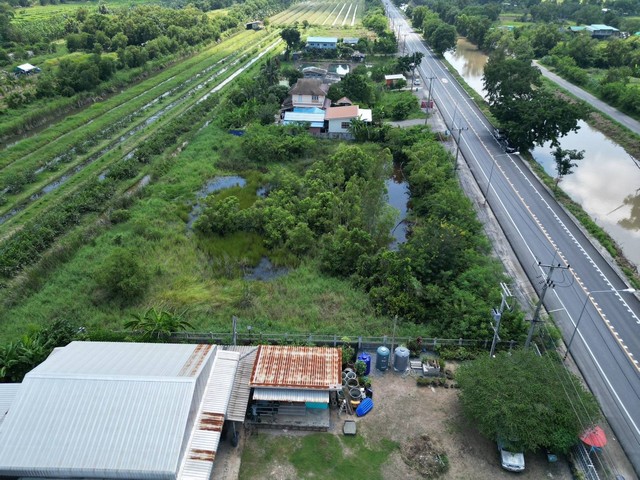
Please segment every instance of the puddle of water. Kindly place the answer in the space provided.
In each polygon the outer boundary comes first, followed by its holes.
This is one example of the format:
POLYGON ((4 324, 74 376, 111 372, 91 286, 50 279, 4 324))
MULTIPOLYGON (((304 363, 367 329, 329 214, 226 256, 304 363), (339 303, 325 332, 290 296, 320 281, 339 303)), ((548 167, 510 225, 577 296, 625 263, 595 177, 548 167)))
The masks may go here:
POLYGON ((256 195, 261 198, 265 198, 268 196, 270 189, 271 188, 267 185, 257 188, 256 195))
MULTIPOLYGON (((237 176, 220 176, 214 178, 206 183, 202 189, 196 193, 196 197, 198 200, 205 198, 212 193, 227 189, 233 187, 242 187, 246 185, 246 181, 244 178, 237 176)), ((192 230, 193 224, 202 213, 203 207, 199 200, 193 207, 188 217, 187 228, 192 230)))
POLYGON ((341 76, 343 76, 349 73, 350 71, 350 66, 347 64, 330 64, 328 68, 328 72, 337 74, 341 76))
POLYGON ((282 276, 288 273, 289 269, 285 267, 278 267, 273 265, 267 257, 262 257, 258 265, 246 272, 243 278, 246 280, 259 281, 269 281, 282 276))
POLYGON ((394 227, 391 232, 393 239, 389 247, 392 250, 398 250, 400 244, 405 243, 407 238, 407 225, 406 220, 408 209, 407 205, 410 197, 408 182, 405 179, 400 166, 394 165, 392 177, 385 182, 388 194, 388 204, 394 208, 399 212, 394 227))

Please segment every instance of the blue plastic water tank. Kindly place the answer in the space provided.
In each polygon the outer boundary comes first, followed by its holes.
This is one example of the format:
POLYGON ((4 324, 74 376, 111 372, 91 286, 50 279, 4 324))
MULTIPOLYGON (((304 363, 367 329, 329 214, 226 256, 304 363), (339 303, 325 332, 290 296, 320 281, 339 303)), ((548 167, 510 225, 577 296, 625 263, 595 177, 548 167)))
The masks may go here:
POLYGON ((358 355, 357 360, 364 362, 366 366, 365 370, 364 375, 368 375, 370 374, 371 366, 371 356, 368 352, 363 352, 358 355))
POLYGON ((388 367, 389 363, 390 351, 387 347, 383 346, 379 346, 376 352, 376 369, 382 371, 386 371, 388 367))

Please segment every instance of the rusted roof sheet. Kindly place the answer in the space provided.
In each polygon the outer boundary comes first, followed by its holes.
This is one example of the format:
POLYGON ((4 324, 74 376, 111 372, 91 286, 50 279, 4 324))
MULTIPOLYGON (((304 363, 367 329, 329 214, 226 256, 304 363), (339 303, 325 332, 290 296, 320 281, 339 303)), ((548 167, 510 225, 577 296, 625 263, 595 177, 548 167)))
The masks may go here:
POLYGON ((250 381, 258 349, 256 346, 225 346, 223 349, 240 353, 240 358, 229 403, 227 410, 227 419, 233 421, 244 422, 245 418, 251 390, 250 381))
POLYGON ((307 388, 312 389, 339 389, 341 384, 341 352, 340 348, 324 347, 270 346, 263 345, 259 348, 250 383, 251 387, 307 388))

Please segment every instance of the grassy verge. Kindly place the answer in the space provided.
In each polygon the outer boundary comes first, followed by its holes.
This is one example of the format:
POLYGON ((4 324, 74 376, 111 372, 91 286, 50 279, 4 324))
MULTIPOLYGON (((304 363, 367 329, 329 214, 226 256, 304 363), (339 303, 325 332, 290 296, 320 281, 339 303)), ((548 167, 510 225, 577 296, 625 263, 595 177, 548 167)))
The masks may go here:
POLYGON ((361 436, 347 437, 324 433, 319 433, 298 437, 290 437, 278 435, 255 435, 250 438, 243 452, 239 479, 267 478, 274 467, 290 463, 295 470, 296 478, 324 478, 345 479, 350 478, 383 479, 381 467, 392 452, 399 447, 396 443, 383 438, 378 445, 368 445, 361 436))

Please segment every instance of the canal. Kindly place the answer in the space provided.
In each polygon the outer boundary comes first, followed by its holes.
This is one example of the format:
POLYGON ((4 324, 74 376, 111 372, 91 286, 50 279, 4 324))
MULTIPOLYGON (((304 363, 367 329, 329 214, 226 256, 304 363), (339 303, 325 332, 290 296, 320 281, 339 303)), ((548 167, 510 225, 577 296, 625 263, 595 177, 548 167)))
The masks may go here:
MULTIPOLYGON (((580 161, 572 173, 561 180, 560 187, 591 216, 598 225, 602 228, 618 243, 627 258, 637 266, 640 265, 640 161, 636 160, 621 147, 598 131, 581 121, 579 130, 560 139, 561 148, 568 149, 584 150, 584 159, 580 161)), ((488 57, 464 38, 459 38, 455 52, 446 52, 445 58, 474 90, 484 97, 483 69, 488 57)), ((546 172, 552 177, 556 177, 555 164, 549 143, 535 149, 531 152, 535 160, 542 165, 546 172)))

